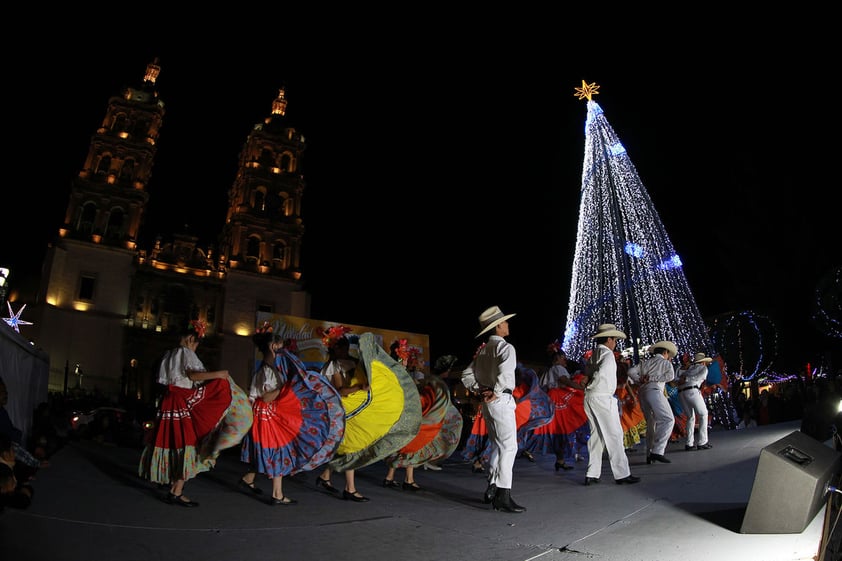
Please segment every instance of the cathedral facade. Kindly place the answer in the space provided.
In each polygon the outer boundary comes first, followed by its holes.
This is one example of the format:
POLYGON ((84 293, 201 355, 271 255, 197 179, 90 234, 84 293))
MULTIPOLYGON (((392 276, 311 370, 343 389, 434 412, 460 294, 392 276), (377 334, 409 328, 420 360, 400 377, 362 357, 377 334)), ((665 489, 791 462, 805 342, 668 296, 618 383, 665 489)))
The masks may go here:
POLYGON ((149 247, 141 247, 143 220, 149 200, 147 188, 166 111, 156 84, 161 69, 156 60, 149 64, 138 87, 127 87, 109 99, 102 122, 93 134, 87 156, 72 184, 64 220, 47 250, 35 305, 32 309, 32 338, 50 355, 50 392, 78 388, 118 399, 150 400, 155 391, 156 363, 165 350, 177 345, 177 332, 195 318, 209 326, 199 352, 208 369, 227 369, 240 386, 247 387, 254 360, 253 334, 258 314, 265 313, 310 317, 310 295, 302 289, 300 262, 304 226, 300 210, 305 183, 301 168, 305 139, 286 119, 287 101, 282 87, 266 118, 253 126, 240 152, 236 174, 228 194, 229 207, 215 246, 200 247, 198 238, 185 231, 154 240, 149 247))

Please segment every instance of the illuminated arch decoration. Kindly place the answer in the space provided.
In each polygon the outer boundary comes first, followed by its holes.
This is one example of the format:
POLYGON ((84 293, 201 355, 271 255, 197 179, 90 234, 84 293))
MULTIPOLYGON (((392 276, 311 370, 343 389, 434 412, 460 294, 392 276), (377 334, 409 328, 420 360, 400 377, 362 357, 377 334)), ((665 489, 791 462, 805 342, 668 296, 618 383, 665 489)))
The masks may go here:
POLYGON ((765 376, 769 371, 777 355, 778 339, 777 330, 774 324, 769 318, 750 311, 742 311, 717 317, 713 323, 712 333, 716 347, 728 366, 730 374, 737 380, 750 380, 765 376))
POLYGON ((812 317, 813 324, 819 332, 832 338, 842 339, 842 266, 838 266, 819 279, 815 293, 815 305, 812 317))

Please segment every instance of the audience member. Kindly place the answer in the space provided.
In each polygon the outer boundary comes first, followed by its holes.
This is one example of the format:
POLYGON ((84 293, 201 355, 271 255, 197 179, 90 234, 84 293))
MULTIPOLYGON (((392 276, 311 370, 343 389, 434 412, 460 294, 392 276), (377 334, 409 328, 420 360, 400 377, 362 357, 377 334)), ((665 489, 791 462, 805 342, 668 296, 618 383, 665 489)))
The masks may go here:
POLYGON ((20 481, 15 475, 16 467, 15 449, 12 440, 4 433, 0 433, 0 512, 6 506, 21 509, 27 508, 31 503, 34 492, 34 488, 28 483, 20 481))
POLYGON ((6 435, 10 440, 15 453, 16 461, 15 474, 19 481, 26 482, 33 478, 37 472, 39 468, 48 466, 49 462, 45 460, 41 460, 35 457, 24 445, 22 431, 14 425, 6 408, 9 397, 7 387, 1 377, 0 379, 0 434, 6 435))

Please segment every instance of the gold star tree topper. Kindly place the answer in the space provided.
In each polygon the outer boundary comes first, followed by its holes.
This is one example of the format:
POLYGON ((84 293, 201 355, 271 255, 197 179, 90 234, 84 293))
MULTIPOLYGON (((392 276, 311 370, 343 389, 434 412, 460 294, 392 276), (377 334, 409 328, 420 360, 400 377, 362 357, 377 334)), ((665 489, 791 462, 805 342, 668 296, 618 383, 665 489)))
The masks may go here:
POLYGON ((582 87, 575 87, 575 96, 581 100, 587 98, 589 102, 592 100, 592 96, 597 95, 600 86, 594 82, 589 84, 584 80, 582 80, 582 87))

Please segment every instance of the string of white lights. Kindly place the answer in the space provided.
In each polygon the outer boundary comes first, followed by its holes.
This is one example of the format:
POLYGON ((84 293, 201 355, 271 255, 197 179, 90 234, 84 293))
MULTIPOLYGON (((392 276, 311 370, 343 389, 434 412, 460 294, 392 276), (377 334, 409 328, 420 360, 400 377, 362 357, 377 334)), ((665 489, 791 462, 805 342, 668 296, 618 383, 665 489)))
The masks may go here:
POLYGON ((593 346, 590 337, 600 323, 614 323, 632 339, 618 346, 618 350, 635 345, 639 347, 661 340, 670 340, 676 343, 680 353, 713 352, 714 346, 684 274, 681 260, 674 248, 651 199, 643 185, 629 156, 597 103, 589 99, 585 135, 585 149, 578 226, 566 325, 562 346, 569 356, 579 359, 593 346))

